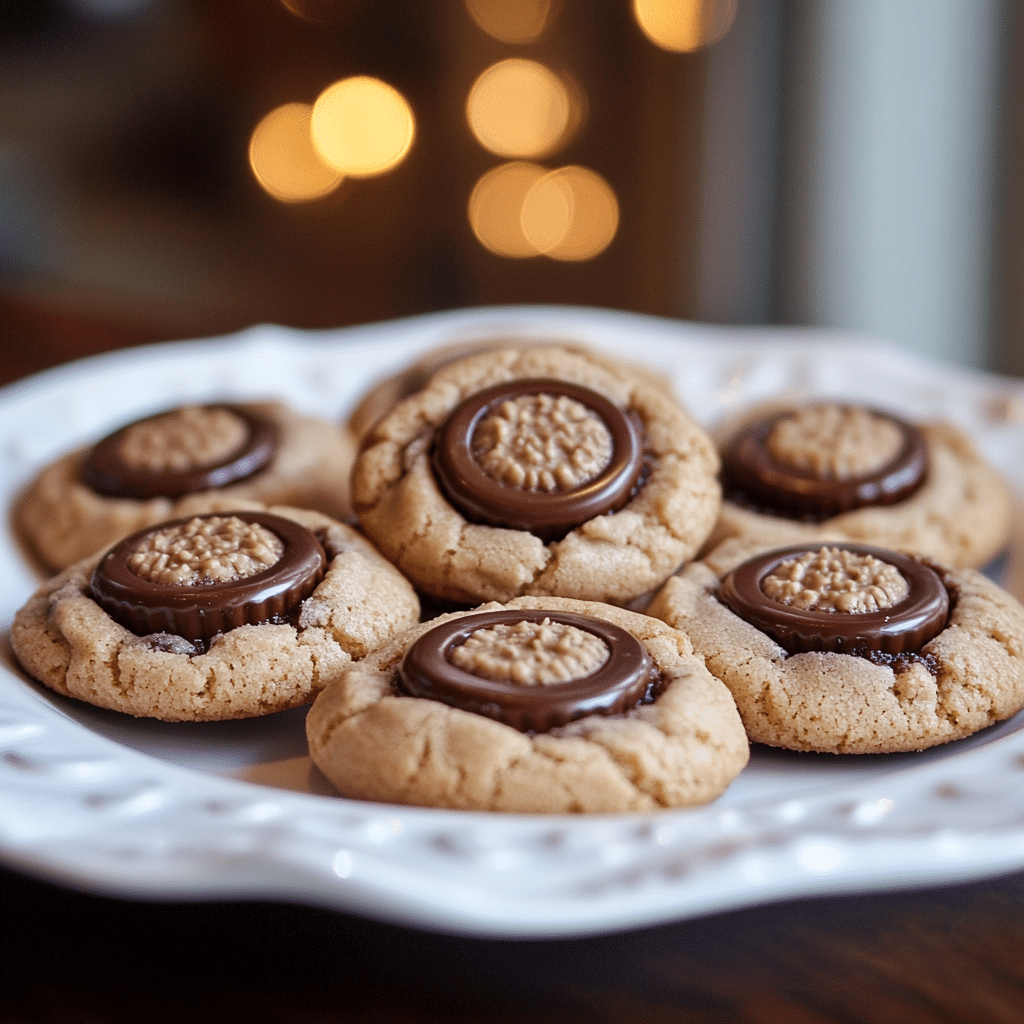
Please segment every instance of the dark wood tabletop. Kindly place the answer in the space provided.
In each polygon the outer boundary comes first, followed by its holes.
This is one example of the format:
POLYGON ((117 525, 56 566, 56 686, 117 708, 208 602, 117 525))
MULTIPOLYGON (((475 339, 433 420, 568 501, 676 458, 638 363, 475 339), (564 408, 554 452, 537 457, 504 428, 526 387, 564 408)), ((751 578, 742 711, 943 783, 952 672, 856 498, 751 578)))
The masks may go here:
POLYGON ((0 957, 6 978, 0 998, 0 1019, 6 1024, 68 1024, 72 1022, 292 1022, 530 1022, 538 1024, 573 1022, 811 1024, 830 1022, 996 1022, 1014 1024, 1024 1019, 1024 873, 968 885, 793 901, 607 936, 538 941, 500 941, 429 934, 313 908, 267 903, 138 903, 82 894, 5 871, 0 874, 0 957))
MULTIPOLYGON (((1024 1022, 1024 872, 968 884, 789 901, 618 934, 538 941, 500 941, 426 933, 315 908, 263 902, 213 903, 136 902, 83 893, 0 868, 0 958, 4 979, 0 994, 0 1024, 217 1021, 278 1022, 534 1022, 734 1022, 812 1024, 828 1022, 1024 1022)), ((6 383, 69 358, 162 339, 161 332, 0 298, 0 326, 4 330, 2 380, 6 383)))

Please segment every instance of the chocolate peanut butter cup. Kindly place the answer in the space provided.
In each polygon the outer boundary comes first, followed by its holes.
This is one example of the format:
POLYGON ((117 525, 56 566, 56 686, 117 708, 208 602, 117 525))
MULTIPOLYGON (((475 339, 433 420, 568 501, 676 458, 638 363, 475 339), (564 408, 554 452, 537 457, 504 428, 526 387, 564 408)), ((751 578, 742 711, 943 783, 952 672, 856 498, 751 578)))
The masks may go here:
POLYGON ((791 654, 814 651, 856 654, 869 657, 874 653, 897 655, 916 652, 945 627, 949 611, 949 595, 936 571, 912 557, 869 545, 846 544, 829 546, 803 545, 777 549, 744 562, 724 578, 717 597, 734 613, 775 640, 791 654))
POLYGON ((268 513, 236 512, 181 519, 147 528, 120 542, 101 559, 90 578, 89 595, 114 619, 139 636, 168 632, 196 644, 241 625, 288 620, 322 580, 328 561, 317 536, 293 520, 268 513))
POLYGON ((615 715, 632 708, 644 697, 653 677, 653 661, 643 645, 626 630, 607 621, 571 613, 506 609, 462 616, 427 631, 409 648, 398 671, 398 688, 407 695, 437 700, 451 706, 495 719, 521 731, 543 732, 590 714, 615 715))
POLYGON ((524 379, 496 385, 475 394, 456 407, 438 433, 433 456, 435 475, 450 501, 470 522, 531 532, 545 540, 556 539, 594 517, 621 509, 635 492, 644 469, 644 430, 637 419, 587 387, 552 379, 524 379))
POLYGON ((823 403, 769 415, 742 430, 722 452, 722 482, 728 499, 780 515, 820 520, 866 506, 894 504, 912 495, 924 482, 928 466, 927 444, 920 428, 888 413, 857 406, 823 403))
POLYGON ((82 466, 82 480, 97 493, 112 497, 143 499, 158 497, 176 498, 190 493, 223 487, 249 478, 269 464, 279 444, 279 426, 246 408, 229 404, 212 404, 200 406, 185 406, 132 422, 95 444, 82 466))

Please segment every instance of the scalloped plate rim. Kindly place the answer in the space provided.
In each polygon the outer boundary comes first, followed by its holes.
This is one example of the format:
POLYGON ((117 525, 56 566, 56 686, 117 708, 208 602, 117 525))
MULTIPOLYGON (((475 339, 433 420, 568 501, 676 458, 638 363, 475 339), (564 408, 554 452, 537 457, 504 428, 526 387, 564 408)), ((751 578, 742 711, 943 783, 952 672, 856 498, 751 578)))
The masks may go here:
MULTIPOLYGON (((371 804, 291 792, 185 768, 129 748, 84 727, 5 667, 0 680, 0 858, 31 875, 114 896, 161 899, 268 898, 304 902, 438 931, 508 937, 577 935, 660 923, 789 897, 977 879, 1024 866, 1024 795, 1005 806, 1018 770, 1024 771, 1024 734, 1015 722, 997 737, 932 760, 770 797, 753 796, 689 811, 583 818, 490 815, 371 804), (51 741, 58 736, 82 754, 62 761, 51 741), (44 819, 51 810, 66 822, 47 839, 44 819), (947 820, 952 805, 970 818, 969 827, 947 820), (1006 811, 976 819, 979 806, 1006 811)), ((362 388, 422 347, 505 328, 530 337, 571 334, 618 354, 636 336, 650 344, 678 384, 687 369, 678 362, 698 351, 722 370, 742 359, 806 365, 864 362, 890 366, 938 394, 953 388, 977 406, 973 428, 987 449, 1024 440, 1024 425, 1014 420, 992 426, 984 420, 991 403, 1024 402, 1024 387, 1011 379, 934 363, 874 339, 793 328, 732 328, 689 324, 605 310, 547 306, 474 308, 325 332, 258 326, 230 336, 166 343, 96 356, 43 373, 0 390, 0 443, 5 441, 5 409, 35 406, 65 388, 200 356, 208 362, 247 350, 290 355, 300 363, 360 346, 372 356, 335 411, 342 414, 362 388)), ((742 388, 717 401, 719 414, 751 395, 742 388)), ((8 491, 24 478, 24 457, 16 472, 4 463, 8 491)), ((14 551, 0 556, 22 568, 21 587, 29 575, 14 551)))

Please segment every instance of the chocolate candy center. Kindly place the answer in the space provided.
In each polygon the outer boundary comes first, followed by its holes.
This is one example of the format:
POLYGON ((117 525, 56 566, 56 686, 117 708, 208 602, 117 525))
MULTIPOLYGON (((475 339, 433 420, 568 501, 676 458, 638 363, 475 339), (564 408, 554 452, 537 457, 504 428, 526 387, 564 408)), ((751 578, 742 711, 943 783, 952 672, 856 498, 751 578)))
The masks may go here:
MULTIPOLYGON (((433 628, 418 639, 407 652, 398 672, 398 687, 407 695, 431 699, 502 722, 521 731, 543 732, 590 714, 612 715, 622 713, 637 704, 645 694, 652 675, 653 661, 642 644, 629 632, 609 622, 580 615, 551 611, 522 611, 507 609, 463 616, 433 628), (482 665, 475 653, 468 658, 456 658, 465 664, 479 667, 477 672, 467 671, 453 662, 453 653, 471 639, 497 627, 514 626, 524 623, 545 627, 554 624, 571 627, 595 637, 608 651, 602 661, 587 650, 579 664, 600 660, 599 666, 583 675, 563 680, 539 677, 516 682, 514 671, 507 673, 482 665)), ((547 646, 558 648, 557 637, 547 646)))
POLYGON ((890 505, 911 496, 924 482, 928 464, 926 440, 918 427, 887 413, 855 407, 826 404, 796 411, 789 410, 769 416, 742 430, 723 451, 723 481, 728 498, 778 514, 819 520, 869 505, 890 505), (815 440, 820 440, 820 452, 814 453, 815 440))
POLYGON ((458 406, 439 430, 434 452, 435 475, 452 504, 472 522, 532 532, 546 540, 559 537, 591 518, 620 509, 630 498, 643 470, 643 438, 640 423, 599 394, 576 384, 546 379, 512 381, 478 392, 458 406))
MULTIPOLYGON (((225 515, 208 515, 174 521, 145 529, 120 542, 101 559, 90 578, 89 595, 114 619, 139 636, 162 633, 177 635, 195 644, 241 625, 287 620, 323 579, 328 561, 320 543, 310 531, 292 520, 267 513, 237 512, 225 515), (196 533, 196 524, 227 519, 254 525, 272 534, 281 543, 281 557, 265 568, 219 582, 202 581, 202 574, 188 577, 201 581, 181 584, 160 582, 160 573, 148 568, 144 576, 133 570, 132 562, 138 566, 140 553, 148 566, 154 549, 153 538, 160 535, 175 535, 181 527, 196 533)), ((217 553, 217 567, 226 565, 224 552, 217 553)), ((187 552, 178 561, 190 562, 187 552)))
POLYGON ((175 498, 189 493, 223 487, 247 478, 264 468, 274 456, 280 436, 277 424, 237 405, 217 404, 202 406, 188 406, 135 421, 96 443, 82 466, 82 480, 97 493, 112 497, 144 499, 155 497, 175 498))
MULTIPOLYGON (((775 640, 791 654, 814 651, 868 655, 873 651, 893 655, 917 651, 945 627, 949 611, 949 596, 937 572, 912 557, 867 545, 843 544, 831 549, 805 545, 779 549, 748 560, 730 573, 721 584, 718 597, 733 612, 775 640), (907 586, 906 595, 890 603, 880 595, 876 610, 863 610, 871 604, 862 597, 877 584, 865 578, 860 587, 843 587, 822 595, 824 600, 783 603, 765 593, 766 582, 782 566, 796 562, 809 553, 831 555, 849 553, 893 566, 907 586), (848 604, 859 610, 843 612, 844 594, 857 598, 848 604), (821 607, 800 607, 811 604, 821 607)), ((903 589, 890 587, 897 596, 903 589)))

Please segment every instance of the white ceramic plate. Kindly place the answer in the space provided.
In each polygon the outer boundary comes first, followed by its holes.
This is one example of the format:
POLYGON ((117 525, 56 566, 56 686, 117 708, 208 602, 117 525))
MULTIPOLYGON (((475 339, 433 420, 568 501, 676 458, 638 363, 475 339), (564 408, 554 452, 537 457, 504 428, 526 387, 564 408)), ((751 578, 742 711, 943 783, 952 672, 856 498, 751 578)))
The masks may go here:
MULTIPOLYGON (((306 758, 302 710, 253 721, 185 725, 136 720, 61 698, 24 678, 6 650, 0 673, 0 854, 7 863, 48 879, 121 896, 285 898, 438 930, 493 936, 571 935, 646 925, 789 896, 971 879, 1024 866, 1024 714, 971 738, 920 754, 853 758, 755 750, 750 766, 719 801, 705 808, 644 816, 536 817, 438 811, 362 803, 336 798, 306 758)), ((969 429, 989 458, 1024 492, 1024 387, 1012 381, 941 367, 876 342, 788 330, 707 328, 616 313, 555 307, 471 310, 313 335, 267 326, 224 339, 171 344, 91 359, 41 375, 0 392, 0 486, 7 502, 45 462, 143 413, 187 400, 278 395, 307 413, 341 418, 366 387, 428 346, 495 335, 570 338, 646 363, 671 379, 679 395, 704 423, 773 394, 838 395, 869 400, 916 418, 944 416, 969 429)), ((9 535, 0 540, 0 624, 5 629, 37 581, 9 535)), ((1021 595, 1014 551, 1007 584, 1021 595)))

